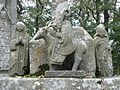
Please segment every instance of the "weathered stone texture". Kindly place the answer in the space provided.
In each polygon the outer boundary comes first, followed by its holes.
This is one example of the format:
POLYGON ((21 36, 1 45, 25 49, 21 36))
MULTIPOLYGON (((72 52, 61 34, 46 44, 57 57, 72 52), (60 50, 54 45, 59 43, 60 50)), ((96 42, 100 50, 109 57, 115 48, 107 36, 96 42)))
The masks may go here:
POLYGON ((45 79, 43 83, 43 87, 42 90, 101 90, 101 85, 100 85, 96 82, 100 80, 101 79, 75 79, 71 78, 67 79, 64 78, 60 79, 51 79, 53 78, 49 79, 50 78, 46 79, 45 79))
POLYGON ((0 90, 101 90, 101 84, 100 86, 97 82, 101 79, 81 79, 65 78, 41 78, 42 79, 36 78, 0 78, 0 90))
POLYGON ((102 80, 103 88, 106 88, 103 90, 120 90, 120 77, 117 77, 113 78, 106 78, 102 80))
POLYGON ((10 36, 10 32, 7 32, 0 30, 0 69, 8 69, 9 63, 9 55, 10 51, 9 46, 10 36))
POLYGON ((87 76, 87 73, 84 71, 78 71, 80 70, 76 71, 67 71, 63 70, 59 71, 57 70, 55 71, 46 71, 45 73, 45 77, 54 78, 83 78, 87 76))
POLYGON ((91 78, 93 79, 89 78, 85 78, 81 79, 77 78, 18 78, 20 77, 16 78, 12 78, 6 77, 7 78, 3 77, 5 78, 0 78, 0 90, 120 90, 120 77, 106 78, 91 78))
POLYGON ((45 44, 44 40, 39 40, 31 44, 30 45, 30 53, 29 51, 30 55, 30 74, 34 74, 34 73, 39 71, 39 66, 43 64, 46 64, 48 62, 47 59, 46 51, 45 44))
POLYGON ((35 90, 31 88, 33 87, 32 86, 34 85, 34 82, 37 82, 38 79, 30 78, 26 78, 28 79, 24 78, 25 79, 20 78, 1 78, 0 81, 1 81, 0 84, 0 90, 35 90))
POLYGON ((14 31, 16 22, 17 15, 16 4, 16 0, 0 0, 0 5, 3 6, 0 11, 0 73, 2 76, 7 76, 5 75, 4 74, 4 70, 5 72, 8 71, 9 65, 10 56, 9 58, 10 54, 9 56, 10 53, 9 44, 11 36, 12 31, 14 31), (2 74, 3 72, 3 75, 2 74))

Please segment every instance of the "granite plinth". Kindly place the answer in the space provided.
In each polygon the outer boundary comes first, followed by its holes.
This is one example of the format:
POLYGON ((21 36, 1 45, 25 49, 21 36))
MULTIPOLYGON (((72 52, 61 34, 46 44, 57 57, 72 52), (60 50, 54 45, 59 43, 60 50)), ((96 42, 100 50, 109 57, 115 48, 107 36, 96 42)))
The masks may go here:
POLYGON ((60 70, 62 71, 46 71, 45 73, 45 77, 48 78, 85 78, 87 75, 88 74, 84 71, 64 71, 60 70))
POLYGON ((103 78, 85 78, 81 79, 75 78, 25 78, 19 77, 15 78, 7 77, 2 77, 4 78, 0 78, 0 90, 120 90, 120 77, 103 78))

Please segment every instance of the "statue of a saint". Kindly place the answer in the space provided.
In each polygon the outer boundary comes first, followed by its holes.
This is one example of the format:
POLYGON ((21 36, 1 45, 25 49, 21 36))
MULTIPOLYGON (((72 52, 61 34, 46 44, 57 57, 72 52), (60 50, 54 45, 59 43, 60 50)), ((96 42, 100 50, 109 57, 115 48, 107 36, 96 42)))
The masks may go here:
POLYGON ((96 27, 96 33, 94 37, 95 50, 96 58, 97 70, 96 74, 97 72, 97 76, 104 77, 109 77, 113 75, 113 69, 112 62, 111 51, 112 49, 110 45, 109 46, 109 41, 108 34, 105 29, 104 25, 100 24, 96 27))
POLYGON ((29 48, 28 47, 28 36, 25 30, 25 24, 21 22, 18 22, 16 25, 16 29, 14 34, 13 35, 12 39, 10 43, 11 58, 10 61, 10 76, 19 75, 23 75, 28 74, 29 70, 29 61, 28 61, 29 59, 28 54, 29 56, 28 52, 29 48))

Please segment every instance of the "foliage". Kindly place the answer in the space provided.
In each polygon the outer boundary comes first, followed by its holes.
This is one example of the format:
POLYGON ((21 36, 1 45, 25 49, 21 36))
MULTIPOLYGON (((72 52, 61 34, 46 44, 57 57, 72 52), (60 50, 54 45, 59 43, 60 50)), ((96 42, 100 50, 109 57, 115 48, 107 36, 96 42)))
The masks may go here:
POLYGON ((35 0, 32 2, 36 5, 32 6, 31 4, 31 6, 27 6, 27 7, 23 5, 24 10, 22 10, 22 14, 19 15, 19 20, 24 22, 26 24, 27 32, 32 36, 37 32, 39 28, 45 26, 47 21, 49 21, 51 18, 51 12, 50 14, 51 10, 50 6, 51 7, 50 5, 52 4, 48 1, 50 0, 35 0))

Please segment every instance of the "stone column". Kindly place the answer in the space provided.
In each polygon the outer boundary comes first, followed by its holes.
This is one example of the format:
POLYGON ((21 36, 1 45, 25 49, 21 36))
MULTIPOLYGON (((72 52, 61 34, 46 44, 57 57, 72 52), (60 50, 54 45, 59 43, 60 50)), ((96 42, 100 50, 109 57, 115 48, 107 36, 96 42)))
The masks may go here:
POLYGON ((16 7, 16 0, 1 0, 0 3, 0 76, 5 76, 8 72, 9 67, 9 63, 10 57, 9 58, 10 52, 9 45, 12 32, 14 31, 16 22, 17 13, 16 10, 17 12, 16 7))

